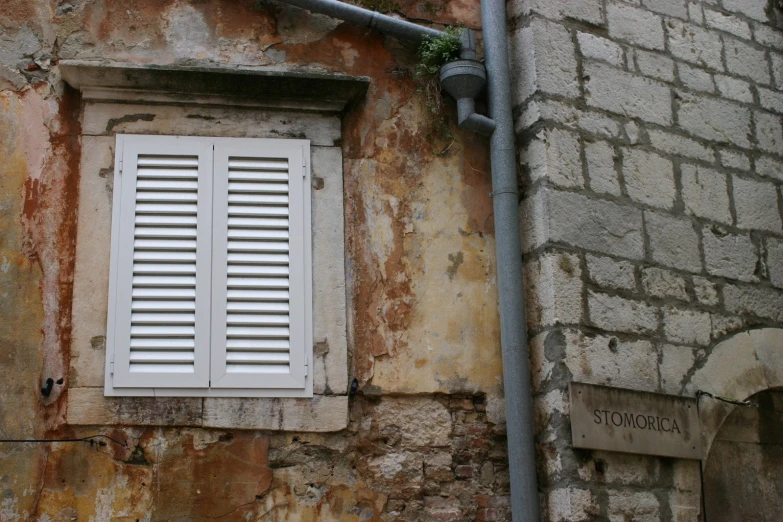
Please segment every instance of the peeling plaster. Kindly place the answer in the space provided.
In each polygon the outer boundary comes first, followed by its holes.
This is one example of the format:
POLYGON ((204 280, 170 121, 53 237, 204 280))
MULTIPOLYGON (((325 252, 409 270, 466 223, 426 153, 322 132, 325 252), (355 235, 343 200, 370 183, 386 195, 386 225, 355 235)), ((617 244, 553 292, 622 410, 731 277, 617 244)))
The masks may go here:
MULTIPOLYGON (((499 368, 498 330, 494 302, 491 225, 486 143, 459 131, 448 155, 433 156, 449 146, 430 135, 428 113, 410 77, 402 73, 416 61, 414 48, 369 30, 289 7, 259 5, 253 0, 202 2, 182 0, 143 0, 130 4, 116 0, 80 0, 55 6, 39 1, 14 0, 0 16, 6 40, 18 43, 0 63, 1 88, 0 135, 0 228, 4 242, 0 248, 0 325, 2 366, 14 369, 0 400, 0 431, 5 436, 70 436, 90 434, 64 424, 64 392, 69 386, 70 329, 76 190, 80 157, 79 96, 59 83, 56 60, 70 58, 158 64, 265 65, 274 63, 373 77, 369 93, 345 114, 343 128, 349 326, 354 372, 369 392, 374 385, 385 393, 421 393, 421 411, 444 412, 449 399, 431 393, 497 393, 499 368), (41 381, 65 378, 46 400, 39 395, 41 381), (450 281, 448 255, 459 251, 463 257, 450 281), (29 72, 18 67, 36 61, 29 72)), ((128 448, 67 443, 13 450, 0 446, 0 469, 14 469, 13 497, 4 498, 0 518, 49 520, 166 519, 207 514, 222 520, 380 520, 381 511, 421 510, 423 491, 409 486, 406 476, 375 477, 369 463, 374 456, 397 454, 393 423, 379 420, 365 429, 364 417, 411 418, 417 407, 359 405, 348 431, 319 438, 309 434, 269 434, 188 428, 178 429, 94 428, 130 443, 128 448), (277 453, 290 446, 289 461, 282 462, 277 453), (377 429, 386 439, 376 441, 377 429)), ((503 448, 502 439, 493 440, 492 427, 467 397, 468 410, 448 405, 437 444, 456 444, 450 433, 452 417, 477 431, 476 461, 487 459, 487 447, 503 448)), ((417 2, 401 2, 399 13, 417 19, 433 16, 442 24, 467 14, 469 26, 478 25, 478 11, 465 0, 424 13, 417 2)), ((401 440, 419 477, 430 449, 410 443, 401 440)), ((150 118, 141 111, 130 118, 107 122, 111 133, 150 118)), ((502 499, 508 485, 500 480, 481 490, 502 499)), ((96 334, 89 341, 95 352, 104 349, 105 340, 96 334)), ((111 192, 111 171, 106 171, 107 192, 111 192)))

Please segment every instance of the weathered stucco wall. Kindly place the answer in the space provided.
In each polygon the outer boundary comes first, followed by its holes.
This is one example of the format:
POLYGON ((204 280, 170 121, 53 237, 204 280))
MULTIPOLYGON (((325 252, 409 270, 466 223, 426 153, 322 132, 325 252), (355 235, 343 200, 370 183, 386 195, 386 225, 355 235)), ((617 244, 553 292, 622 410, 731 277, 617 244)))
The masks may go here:
MULTIPOLYGON (((539 452, 539 480, 546 519, 554 521, 609 520, 698 520, 701 511, 699 463, 691 461, 571 449, 567 384, 571 380, 665 393, 693 395, 699 389, 731 396, 760 390, 744 386, 761 369, 748 334, 734 343, 743 349, 723 350, 716 346, 734 332, 781 324, 783 310, 781 188, 783 177, 783 36, 779 5, 765 0, 718 0, 552 1, 522 0, 509 3, 519 155, 524 193, 522 210, 539 452)), ((710 436, 720 427, 702 419, 710 436)), ((713 410, 721 422, 727 411, 719 406, 713 410)))
MULTIPOLYGON (((0 520, 502 520, 508 518, 508 480, 503 424, 493 251, 489 167, 485 141, 453 128, 453 106, 445 107, 454 138, 436 135, 436 123, 412 79, 415 49, 371 31, 272 3, 213 1, 116 2, 110 1, 33 2, 12 0, 0 12, 0 226, 2 230, 0 323, 4 385, 0 398, 0 438, 63 438, 105 433, 128 447, 103 438, 96 443, 0 444, 0 520), (82 101, 60 80, 59 59, 98 59, 125 63, 304 68, 372 77, 367 97, 347 111, 343 124, 343 155, 350 376, 360 381, 360 393, 351 403, 349 428, 331 435, 206 429, 190 426, 190 402, 183 400, 181 409, 158 411, 164 419, 180 419, 182 427, 73 426, 66 424, 67 407, 84 407, 78 393, 67 399, 71 383, 100 387, 99 371, 103 342, 94 324, 71 324, 80 161, 95 147, 80 138, 82 101), (48 398, 39 389, 48 377, 58 381, 48 398)), ((478 27, 478 2, 450 1, 371 5, 419 20, 478 27)), ((111 193, 110 172, 89 183, 102 198, 111 193)), ((110 132, 132 132, 133 122, 122 120, 110 132)), ((111 157, 94 159, 108 168, 111 157)))

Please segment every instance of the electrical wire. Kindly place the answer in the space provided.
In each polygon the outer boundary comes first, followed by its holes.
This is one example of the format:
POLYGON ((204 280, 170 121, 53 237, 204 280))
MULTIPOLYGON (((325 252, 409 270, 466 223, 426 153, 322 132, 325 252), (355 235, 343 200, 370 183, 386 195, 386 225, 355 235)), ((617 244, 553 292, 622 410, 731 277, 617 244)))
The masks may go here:
POLYGON ((763 407, 759 404, 749 400, 741 401, 739 400, 721 396, 708 392, 699 389, 696 393, 697 401, 702 396, 706 396, 729 404, 747 407, 753 407, 765 411, 772 411, 783 414, 783 410, 781 410, 774 408, 763 407))
POLYGON ((734 399, 721 396, 702 390, 698 390, 696 394, 697 399, 703 395, 705 395, 711 398, 724 402, 735 405, 745 406, 752 407, 759 407, 759 405, 748 400, 742 401, 734 399))
POLYGON ((97 442, 93 439, 103 438, 107 439, 125 448, 129 447, 127 442, 123 442, 104 434, 98 434, 80 438, 54 439, 0 439, 0 443, 42 443, 65 442, 89 442, 91 445, 97 442))

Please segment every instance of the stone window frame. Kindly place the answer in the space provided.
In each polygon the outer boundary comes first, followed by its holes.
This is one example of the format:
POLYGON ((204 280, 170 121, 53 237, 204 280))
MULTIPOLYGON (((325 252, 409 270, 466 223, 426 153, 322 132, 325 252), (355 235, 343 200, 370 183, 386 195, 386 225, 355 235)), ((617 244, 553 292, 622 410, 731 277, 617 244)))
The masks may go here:
POLYGON ((82 93, 82 145, 72 321, 73 329, 66 421, 73 425, 108 425, 195 426, 214 428, 338 432, 348 424, 348 366, 342 166, 342 139, 341 118, 348 104, 365 94, 370 79, 342 75, 294 71, 150 66, 64 61, 59 66, 64 80, 82 93), (105 344, 111 234, 111 209, 115 135, 120 133, 228 137, 267 138, 291 137, 310 140, 312 173, 313 299, 313 341, 313 398, 213 397, 104 397, 105 344))

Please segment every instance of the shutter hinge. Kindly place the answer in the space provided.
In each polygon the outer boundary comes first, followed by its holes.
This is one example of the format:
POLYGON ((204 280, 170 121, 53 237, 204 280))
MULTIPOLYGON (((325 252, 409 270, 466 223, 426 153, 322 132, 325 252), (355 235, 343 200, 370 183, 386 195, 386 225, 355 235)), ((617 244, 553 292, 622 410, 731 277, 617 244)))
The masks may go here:
POLYGON ((119 171, 121 175, 123 172, 123 159, 124 158, 120 157, 119 162, 119 171))
POLYGON ((310 359, 310 355, 308 355, 306 356, 305 365, 305 369, 304 376, 307 377, 309 373, 309 367, 310 359))
POLYGON ((306 173, 307 161, 306 154, 304 149, 302 149, 303 173, 303 178, 306 178, 306 173))
POLYGON ((113 375, 114 373, 114 354, 111 354, 110 361, 110 374, 113 375))

